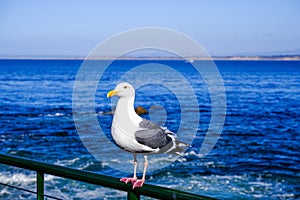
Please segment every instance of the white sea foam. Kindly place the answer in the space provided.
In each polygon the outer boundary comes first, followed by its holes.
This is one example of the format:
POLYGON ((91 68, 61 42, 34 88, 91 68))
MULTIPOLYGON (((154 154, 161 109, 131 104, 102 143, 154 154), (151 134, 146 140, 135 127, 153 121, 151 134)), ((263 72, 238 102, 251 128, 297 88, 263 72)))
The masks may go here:
POLYGON ((43 116, 50 117, 56 117, 65 116, 66 114, 65 113, 61 113, 57 112, 58 113, 50 114, 46 114, 43 116))
MULTIPOLYGON (((0 178, 1 182, 5 184, 21 185, 31 185, 36 183, 36 174, 30 174, 18 173, 14 173, 12 174, 0 174, 0 178)), ((54 179, 54 176, 50 175, 45 175, 44 178, 45 181, 50 181, 54 179)))
POLYGON ((205 176, 197 175, 177 178, 171 173, 166 173, 164 177, 159 177, 159 181, 154 177, 150 177, 148 181, 155 184, 159 182, 163 183, 161 186, 195 193, 203 195, 208 195, 213 196, 217 198, 224 199, 251 199, 255 198, 260 199, 292 199, 295 195, 291 193, 286 193, 283 184, 275 183, 267 183, 259 177, 252 177, 248 175, 213 175, 205 176))
POLYGON ((0 176, 1 182, 5 183, 6 184, 24 185, 29 185, 35 183, 36 179, 36 178, 35 174, 31 174, 27 175, 22 173, 16 173, 14 174, 1 174, 0 176))
MULTIPOLYGON (((59 198, 66 200, 70 200, 76 198, 89 200, 90 199, 95 199, 105 197, 105 199, 126 197, 126 193, 108 188, 103 188, 101 187, 70 180, 57 177, 50 175, 45 175, 44 179, 45 185, 46 194, 59 198)), ((0 182, 6 184, 15 186, 32 191, 36 191, 36 174, 33 173, 29 174, 20 173, 8 174, 0 174, 0 182)), ((34 199, 36 195, 29 193, 23 192, 21 193, 17 192, 13 189, 8 187, 0 187, 0 199, 4 198, 15 199, 34 199)))
POLYGON ((11 192, 9 192, 7 187, 5 187, 1 190, 0 191, 0 197, 5 196, 11 194, 11 192))
POLYGON ((59 160, 54 163, 54 164, 58 165, 67 166, 71 166, 75 164, 76 162, 80 160, 80 158, 73 158, 75 159, 67 160, 59 160))

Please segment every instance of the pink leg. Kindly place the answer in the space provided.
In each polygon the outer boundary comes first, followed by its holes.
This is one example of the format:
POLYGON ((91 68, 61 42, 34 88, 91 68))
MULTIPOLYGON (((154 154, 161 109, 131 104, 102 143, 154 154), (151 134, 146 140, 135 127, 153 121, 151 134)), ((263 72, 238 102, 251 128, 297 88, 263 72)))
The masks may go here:
POLYGON ((127 184, 129 182, 133 183, 131 184, 134 185, 137 180, 136 172, 137 164, 137 159, 136 154, 133 154, 134 158, 134 174, 133 178, 121 178, 120 180, 121 182, 125 182, 127 184))
POLYGON ((145 181, 146 172, 148 164, 147 156, 145 154, 144 157, 145 161, 144 163, 144 167, 143 176, 141 180, 136 180, 134 184, 133 185, 133 189, 135 188, 142 187, 145 181))

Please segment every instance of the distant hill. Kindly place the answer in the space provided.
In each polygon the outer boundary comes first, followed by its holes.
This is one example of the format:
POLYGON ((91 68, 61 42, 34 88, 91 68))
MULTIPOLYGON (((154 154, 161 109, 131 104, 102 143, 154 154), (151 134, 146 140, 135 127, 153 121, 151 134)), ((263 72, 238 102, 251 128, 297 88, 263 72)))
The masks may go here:
MULTIPOLYGON (((229 55, 211 55, 212 60, 300 60, 300 48, 292 50, 286 51, 263 52, 259 53, 260 52, 250 53, 237 53, 229 55)), ((179 60, 184 59, 177 55, 166 51, 149 49, 144 49, 146 50, 141 50, 132 52, 122 56, 118 59, 129 60, 179 60)), ((0 55, 0 59, 39 59, 41 60, 46 59, 65 60, 63 59, 70 60, 83 60, 86 58, 83 56, 6 56, 0 55)), ((192 55, 185 59, 188 62, 192 62, 195 60, 211 59, 205 55, 204 56, 196 55, 192 55)), ((108 56, 104 57, 99 55, 99 57, 89 58, 90 59, 107 59, 105 60, 116 59, 112 56, 108 56)))
MULTIPOLYGON (((300 54, 300 48, 297 48, 299 49, 295 49, 286 51, 280 51, 264 52, 255 52, 247 53, 243 52, 239 53, 235 53, 231 55, 228 55, 228 57, 235 57, 239 56, 244 57, 250 57, 257 56, 261 57, 270 56, 299 56, 300 54)), ((218 55, 215 56, 218 57, 218 55)))

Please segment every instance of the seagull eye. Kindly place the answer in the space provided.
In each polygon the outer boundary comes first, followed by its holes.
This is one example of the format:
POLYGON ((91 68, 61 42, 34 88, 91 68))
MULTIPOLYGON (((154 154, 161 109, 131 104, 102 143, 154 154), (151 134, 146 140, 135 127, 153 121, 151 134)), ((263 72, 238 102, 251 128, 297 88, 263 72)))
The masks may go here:
POLYGON ((125 89, 127 89, 127 86, 122 87, 125 89))

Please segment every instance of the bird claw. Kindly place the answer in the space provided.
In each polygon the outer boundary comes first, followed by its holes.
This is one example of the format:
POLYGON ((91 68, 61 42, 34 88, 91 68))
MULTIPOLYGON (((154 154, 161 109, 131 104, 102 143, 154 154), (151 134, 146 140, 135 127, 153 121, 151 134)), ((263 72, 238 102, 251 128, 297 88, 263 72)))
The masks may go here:
POLYGON ((133 185, 133 190, 135 188, 142 187, 145 181, 146 180, 140 179, 142 180, 136 180, 134 184, 133 185))
POLYGON ((132 188, 132 189, 140 187, 142 187, 145 181, 146 180, 140 179, 142 180, 137 180, 137 178, 121 178, 120 181, 126 183, 126 184, 130 182, 131 182, 133 187, 132 188))
POLYGON ((137 180, 137 178, 121 178, 120 180, 121 182, 125 182, 127 184, 129 182, 131 182, 133 186, 137 180))

